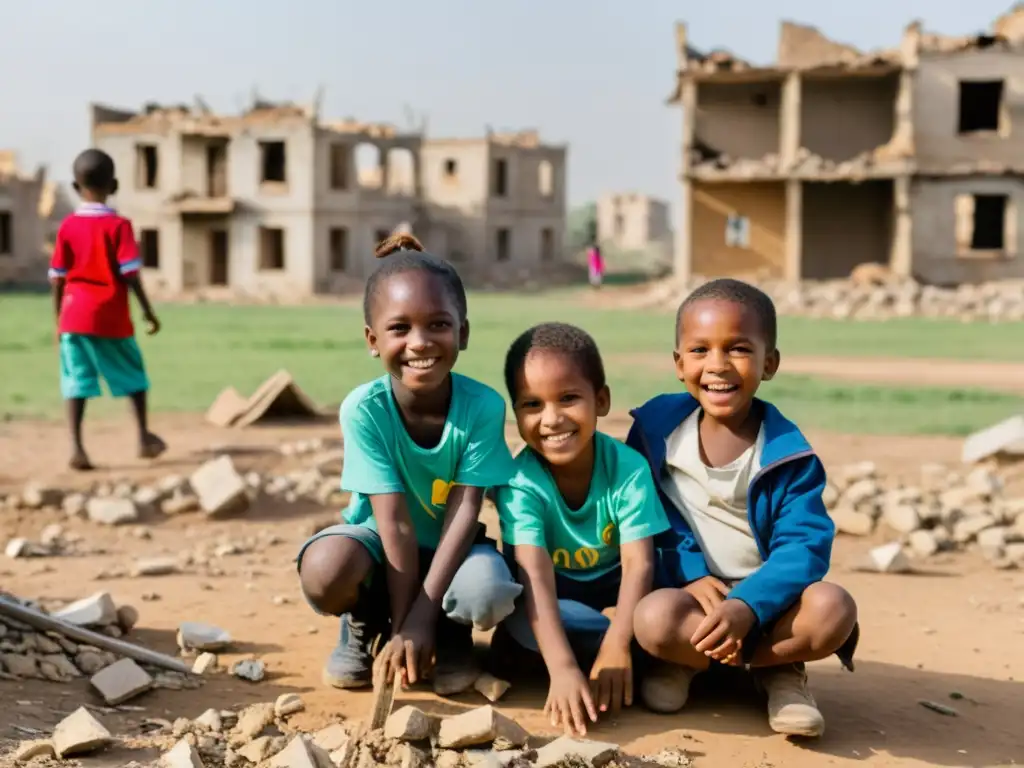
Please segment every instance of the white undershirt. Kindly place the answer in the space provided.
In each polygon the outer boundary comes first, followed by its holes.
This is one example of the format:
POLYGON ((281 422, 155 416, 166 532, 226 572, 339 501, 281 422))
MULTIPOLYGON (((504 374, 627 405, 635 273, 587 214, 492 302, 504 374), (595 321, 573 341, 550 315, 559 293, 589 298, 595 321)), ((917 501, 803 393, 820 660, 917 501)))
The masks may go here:
POLYGON ((758 569, 763 563, 748 517, 747 496, 750 482, 760 469, 759 459, 764 443, 763 425, 753 445, 731 463, 722 467, 709 467, 701 460, 699 426, 701 411, 698 407, 666 440, 666 456, 670 479, 665 490, 693 530, 712 574, 722 579, 736 580, 745 578, 758 569))

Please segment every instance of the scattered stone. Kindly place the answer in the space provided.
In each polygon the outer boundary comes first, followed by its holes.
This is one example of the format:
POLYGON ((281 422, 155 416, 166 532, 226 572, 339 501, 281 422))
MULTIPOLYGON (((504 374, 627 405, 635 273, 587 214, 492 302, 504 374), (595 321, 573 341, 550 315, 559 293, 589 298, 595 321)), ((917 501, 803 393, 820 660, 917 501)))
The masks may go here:
POLYGON ((109 705, 116 705, 128 700, 150 689, 153 684, 153 678, 147 673, 134 661, 128 658, 123 658, 94 675, 89 682, 95 688, 109 705))
POLYGON ((493 703, 497 701, 509 690, 511 686, 509 682, 499 679, 487 673, 483 673, 477 679, 473 687, 489 701, 493 703))
POLYGON ((435 729, 436 722, 430 717, 414 706, 406 706, 390 714, 384 727, 384 737, 405 741, 420 741, 428 739, 435 729))
POLYGON ((205 729, 215 733, 220 733, 223 728, 223 720, 219 711, 215 709, 209 708, 193 721, 197 725, 205 729))
MULTIPOLYGON (((46 679, 55 682, 64 682, 82 677, 82 672, 62 653, 52 653, 40 657, 38 661, 40 674, 46 679)), ((41 636, 37 636, 37 641, 41 636)))
POLYGON ((116 661, 116 658, 111 654, 94 649, 82 649, 76 656, 74 660, 75 664, 84 674, 91 675, 98 672, 116 661))
POLYGON ((883 515, 883 519, 888 526, 895 531, 901 533, 908 534, 918 529, 921 524, 920 516, 916 508, 908 504, 896 504, 885 509, 883 515))
POLYGON ((902 546, 898 541, 874 548, 869 552, 865 568, 880 573, 892 574, 909 572, 912 568, 911 563, 902 550, 902 546))
POLYGON ((183 622, 179 627, 177 638, 178 647, 184 650, 215 651, 226 648, 232 643, 232 638, 228 632, 216 626, 195 622, 183 622))
POLYGON ((89 520, 100 524, 116 526, 136 522, 139 517, 139 512, 134 502, 127 498, 93 497, 86 504, 86 512, 89 520))
POLYGON ((168 752, 162 757, 161 764, 167 768, 205 768, 204 764, 197 749, 186 739, 182 739, 168 752))
POLYGON ((442 748, 458 748, 489 743, 499 738, 514 747, 524 745, 529 734, 516 722, 488 705, 456 716, 445 719, 441 722, 438 743, 442 748))
POLYGON ((928 709, 940 714, 951 717, 956 717, 960 714, 954 709, 945 705, 929 700, 919 700, 919 704, 927 709, 928 709))
POLYGON ((281 751, 281 748, 274 750, 276 737, 264 735, 257 738, 241 747, 237 750, 237 754, 254 764, 260 763, 277 753, 281 751))
POLYGON ((110 732, 84 707, 80 707, 62 721, 55 727, 51 740, 57 757, 64 758, 70 755, 77 755, 95 751, 108 745, 113 740, 110 732))
POLYGON ((87 498, 84 494, 78 493, 71 493, 64 498, 61 505, 62 510, 68 518, 82 517, 86 517, 87 498))
POLYGON ((203 652, 198 656, 193 664, 192 671, 198 675, 204 675, 216 669, 218 665, 218 658, 215 654, 208 652, 203 652))
POLYGON ((284 693, 279 696, 275 703, 275 714, 279 717, 285 717, 305 710, 305 704, 302 698, 298 694, 292 693, 284 693))
POLYGON ((838 506, 829 513, 836 527, 837 533, 858 536, 868 536, 874 529, 876 520, 869 514, 858 511, 846 506, 838 506))
POLYGON ((237 471, 230 456, 225 455, 205 463, 193 473, 190 479, 190 485, 197 495, 202 509, 210 516, 217 516, 245 512, 249 505, 248 487, 244 479, 237 471))
POLYGON ((259 682, 263 680, 265 676, 265 663, 261 660, 241 660, 234 665, 231 670, 231 674, 241 679, 247 680, 251 682, 259 682))
POLYGON ((63 492, 59 489, 46 486, 35 483, 30 483, 23 491, 21 495, 21 502, 23 507, 27 509, 40 509, 46 507, 60 507, 63 500, 63 492))
POLYGON ((161 510, 164 514, 171 515, 177 515, 197 511, 201 509, 199 498, 193 494, 189 493, 176 493, 163 501, 161 505, 161 510))
POLYGON ((572 765, 581 764, 595 768, 601 768, 617 757, 619 753, 619 745, 595 741, 574 739, 569 737, 563 736, 538 749, 535 764, 536 768, 553 768, 560 765, 572 765), (573 762, 574 757, 578 762, 573 762))
POLYGON ((56 758, 56 752, 52 743, 47 740, 33 740, 21 742, 12 754, 13 760, 17 763, 28 762, 38 758, 51 759, 56 758))
POLYGON ((14 559, 31 556, 31 542, 26 538, 19 537, 11 539, 6 546, 5 551, 5 555, 9 558, 14 559))
POLYGON ((117 608, 109 593, 99 592, 75 602, 52 615, 56 618, 77 626, 88 627, 106 626, 117 623, 117 608))
POLYGON ((294 737, 283 750, 270 761, 270 768, 334 768, 334 764, 326 751, 321 748, 301 734, 294 737))
POLYGON ((137 560, 130 573, 134 577, 147 577, 168 575, 176 573, 180 570, 177 560, 171 557, 162 557, 137 560))
POLYGON ((5 653, 0 655, 0 667, 8 673, 19 678, 41 678, 37 657, 19 654, 11 654, 5 653))
POLYGON ((248 707, 239 714, 232 738, 233 743, 246 743, 259 736, 266 727, 273 723, 275 715, 273 703, 260 703, 248 707))
POLYGON ((933 531, 927 530, 919 530, 911 532, 908 539, 908 544, 911 550, 917 555, 923 557, 928 557, 940 550, 940 544, 937 537, 933 531))
POLYGON ((324 728, 317 732, 313 738, 315 744, 328 752, 332 753, 345 747, 350 741, 350 737, 348 733, 341 724, 335 723, 324 728))

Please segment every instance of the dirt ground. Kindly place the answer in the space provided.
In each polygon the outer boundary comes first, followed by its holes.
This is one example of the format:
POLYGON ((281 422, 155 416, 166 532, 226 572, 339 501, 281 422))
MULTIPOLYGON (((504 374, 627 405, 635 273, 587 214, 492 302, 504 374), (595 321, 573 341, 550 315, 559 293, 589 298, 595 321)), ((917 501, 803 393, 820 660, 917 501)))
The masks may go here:
MULTIPOLYGON (((747 689, 700 684, 686 710, 677 716, 656 716, 636 707, 598 726, 591 734, 639 753, 670 745, 686 749, 699 768, 725 766, 808 768, 820 766, 986 766, 1024 763, 1024 656, 1024 572, 998 572, 968 554, 930 561, 927 573, 905 577, 862 574, 852 568, 873 541, 841 539, 837 542, 831 578, 848 588, 858 601, 863 632, 856 673, 845 673, 835 659, 811 665, 811 685, 829 724, 825 736, 815 743, 793 743, 769 731, 762 703, 747 689), (918 704, 924 699, 955 707, 958 717, 942 716, 918 704)), ((130 735, 144 717, 195 717, 209 707, 234 709, 288 692, 302 693, 308 709, 294 721, 300 727, 315 727, 338 718, 364 716, 371 695, 336 691, 320 685, 320 668, 335 639, 336 621, 316 616, 302 601, 293 564, 295 551, 317 522, 334 517, 338 510, 278 505, 260 503, 241 519, 211 522, 196 514, 148 520, 137 526, 110 530, 81 520, 62 521, 56 513, 0 512, 0 535, 36 537, 46 524, 58 521, 106 554, 0 561, 1 588, 26 597, 72 600, 102 589, 141 611, 137 641, 172 654, 176 627, 182 620, 207 621, 229 629, 237 643, 227 662, 249 653, 264 659, 269 671, 266 681, 254 685, 216 674, 200 690, 156 691, 129 703, 142 709, 103 717, 110 730, 130 735), (101 579, 102 572, 140 558, 189 551, 200 541, 237 540, 275 533, 281 543, 219 561, 221 575, 190 573, 162 577, 101 579)), ((90 423, 87 444, 101 470, 86 477, 65 472, 66 440, 61 424, 17 422, 0 424, 0 489, 19 489, 31 478, 65 486, 86 486, 102 479, 142 480, 189 472, 202 460, 223 451, 232 454, 240 468, 282 472, 302 466, 302 459, 280 455, 280 444, 317 436, 337 438, 337 427, 330 421, 314 426, 220 430, 204 424, 199 416, 157 416, 155 426, 172 446, 168 454, 152 466, 134 459, 128 420, 90 423)), ((828 465, 871 458, 887 469, 912 473, 924 461, 957 462, 961 442, 943 438, 885 438, 812 433, 808 435, 828 465)), ((14 726, 47 730, 83 702, 99 703, 85 683, 0 682, 0 738, 25 738, 14 726)), ((536 734, 551 732, 541 716, 543 688, 516 684, 499 706, 536 734)), ((476 693, 447 701, 416 691, 403 696, 438 714, 482 704, 476 693)), ((120 751, 82 761, 84 765, 122 765, 130 760, 147 761, 152 755, 120 751)), ((613 434, 624 434, 627 421, 620 416, 602 425, 613 434)))

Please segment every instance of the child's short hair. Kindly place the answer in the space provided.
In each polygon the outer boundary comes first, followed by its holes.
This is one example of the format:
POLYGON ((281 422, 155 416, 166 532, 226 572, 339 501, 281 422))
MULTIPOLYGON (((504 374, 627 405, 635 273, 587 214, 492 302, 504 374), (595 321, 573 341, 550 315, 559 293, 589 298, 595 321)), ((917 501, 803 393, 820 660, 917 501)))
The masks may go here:
POLYGON ((565 323, 551 322, 535 326, 522 333, 511 345, 506 356, 504 372, 506 385, 513 402, 516 397, 516 379, 530 353, 536 350, 551 351, 570 357, 597 391, 606 386, 606 378, 601 356, 595 341, 589 334, 577 327, 565 323))
POLYGON ((425 271, 440 278, 444 284, 457 308, 460 323, 465 322, 467 315, 467 302, 466 293, 460 277, 452 265, 446 261, 424 251, 423 246, 419 240, 410 234, 398 233, 390 236, 378 244, 375 250, 375 258, 382 259, 389 257, 372 272, 366 282, 363 301, 364 319, 368 326, 371 322, 371 307, 380 282, 391 276, 410 271, 425 271))
POLYGON ((777 317, 774 303, 768 295, 753 285, 730 278, 719 278, 708 282, 698 287, 686 297, 679 307, 676 316, 676 342, 678 343, 683 315, 688 308, 698 301, 709 300, 719 300, 733 302, 753 310, 756 316, 769 351, 775 350, 777 342, 777 317))
POLYGON ((73 176, 79 187, 91 191, 104 192, 109 190, 115 178, 115 165, 113 160, 107 153, 95 148, 90 148, 80 153, 76 158, 73 164, 73 176))

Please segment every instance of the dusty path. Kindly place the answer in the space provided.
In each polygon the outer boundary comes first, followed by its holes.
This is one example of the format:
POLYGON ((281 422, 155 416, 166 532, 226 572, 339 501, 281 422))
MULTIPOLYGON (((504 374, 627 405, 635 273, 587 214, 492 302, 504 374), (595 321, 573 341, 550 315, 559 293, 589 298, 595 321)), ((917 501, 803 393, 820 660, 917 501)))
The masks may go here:
MULTIPOLYGON (((725 766, 816 768, 820 766, 978 766, 1024 762, 1024 742, 1019 735, 1024 705, 1024 658, 1014 651, 1024 640, 1024 572, 995 572, 967 555, 938 562, 930 576, 871 576, 849 570, 871 542, 838 540, 832 575, 858 599, 864 631, 855 674, 843 673, 835 659, 812 665, 812 685, 829 725, 821 742, 800 746, 769 732, 762 704, 747 691, 731 696, 699 687, 686 713, 671 717, 654 716, 637 707, 597 727, 592 735, 641 752, 672 744, 690 751, 698 768, 725 766), (959 717, 943 717, 918 705, 921 698, 956 706, 959 717)), ((101 589, 141 610, 139 639, 152 647, 173 653, 175 628, 183 620, 211 621, 227 628, 239 642, 228 663, 242 654, 256 654, 268 663, 269 679, 255 686, 218 675, 199 691, 158 691, 131 702, 145 711, 105 717, 110 727, 129 734, 143 717, 194 717, 209 707, 235 708, 289 691, 301 692, 309 707, 297 724, 309 728, 339 717, 363 716, 370 695, 324 689, 319 682, 321 664, 333 644, 337 622, 316 616, 301 601, 292 558, 314 523, 337 514, 335 509, 285 507, 266 501, 240 520, 212 522, 195 515, 152 519, 135 528, 109 529, 47 513, 0 513, 0 537, 37 536, 44 526, 57 520, 107 555, 0 561, 2 587, 28 597, 73 599, 101 589), (185 552, 205 543, 271 535, 279 536, 280 543, 215 561, 221 575, 190 573, 157 578, 97 579, 103 570, 130 564, 135 558, 185 552), (157 593, 158 601, 142 601, 145 593, 157 593)), ((336 437, 336 425, 226 431, 204 425, 199 417, 176 415, 155 420, 173 448, 161 464, 147 465, 130 458, 130 424, 97 421, 88 435, 96 461, 114 465, 85 479, 64 474, 64 429, 59 423, 9 423, 0 425, 0 486, 21 487, 29 477, 85 484, 101 479, 154 477, 187 472, 202 459, 222 450, 232 453, 240 467, 282 471, 301 465, 299 458, 283 458, 277 449, 282 442, 313 436, 336 437)), ((913 471, 922 459, 955 462, 960 441, 940 438, 878 438, 811 434, 826 463, 872 458, 888 467, 913 471)), ((0 681, 0 699, 20 703, 0 720, 0 737, 21 738, 14 725, 45 730, 84 701, 95 702, 84 681, 66 685, 0 681)), ((500 705, 538 735, 549 731, 540 714, 543 690, 518 684, 500 705)), ((419 692, 407 694, 438 714, 481 703, 473 694, 447 702, 419 692)), ((144 764, 152 755, 117 753, 82 765, 122 765, 134 759, 144 764)), ((620 435, 628 422, 619 416, 603 426, 620 435)))

